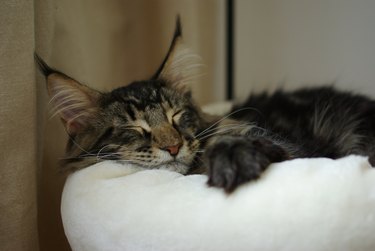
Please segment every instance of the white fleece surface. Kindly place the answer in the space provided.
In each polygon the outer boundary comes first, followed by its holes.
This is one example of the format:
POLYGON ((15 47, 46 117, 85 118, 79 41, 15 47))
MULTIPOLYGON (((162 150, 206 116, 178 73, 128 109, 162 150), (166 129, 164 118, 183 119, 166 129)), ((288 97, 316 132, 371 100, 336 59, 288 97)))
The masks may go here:
POLYGON ((205 175, 183 176, 177 173, 163 170, 142 170, 129 165, 123 165, 109 161, 100 163, 72 174, 66 182, 63 194, 61 211, 66 234, 73 250, 102 251, 127 251, 180 251, 189 250, 216 251, 243 250, 264 251, 268 250, 295 251, 323 250, 330 251, 375 251, 375 169, 370 167, 365 157, 350 156, 339 160, 332 160, 323 158, 311 159, 298 159, 272 165, 260 180, 244 185, 229 196, 219 189, 207 187, 205 175))

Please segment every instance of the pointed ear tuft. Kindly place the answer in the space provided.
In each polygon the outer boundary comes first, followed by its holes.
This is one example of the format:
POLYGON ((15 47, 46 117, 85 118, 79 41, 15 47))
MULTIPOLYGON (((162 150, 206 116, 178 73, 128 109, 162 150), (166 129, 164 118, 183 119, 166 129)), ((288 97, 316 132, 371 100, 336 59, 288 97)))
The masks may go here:
POLYGON ((200 69, 203 65, 199 56, 195 54, 187 47, 185 45, 182 40, 182 30, 181 26, 180 17, 178 16, 176 20, 175 30, 173 38, 170 47, 166 56, 158 70, 152 79, 163 79, 169 84, 178 89, 184 92, 188 91, 188 87, 189 83, 197 77, 200 73, 200 69))
POLYGON ((179 15, 177 15, 176 20, 175 28, 174 37, 182 37, 182 31, 181 20, 179 15))
POLYGON ((39 69, 43 74, 46 77, 53 73, 57 73, 58 71, 48 66, 42 58, 35 52, 34 55, 35 62, 37 63, 39 69))
POLYGON ((56 72, 47 75, 47 85, 49 94, 51 98, 50 103, 52 106, 53 117, 58 114, 62 120, 69 134, 75 134, 85 129, 97 114, 98 110, 98 101, 101 94, 100 93, 81 84, 75 80, 66 76, 66 75, 56 72))

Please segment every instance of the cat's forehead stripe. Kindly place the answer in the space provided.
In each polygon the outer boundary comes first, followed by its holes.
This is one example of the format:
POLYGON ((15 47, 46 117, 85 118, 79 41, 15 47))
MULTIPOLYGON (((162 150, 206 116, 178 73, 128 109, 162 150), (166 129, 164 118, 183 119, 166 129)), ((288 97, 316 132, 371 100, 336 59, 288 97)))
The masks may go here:
POLYGON ((134 121, 135 119, 136 121, 136 112, 133 106, 134 105, 128 104, 126 107, 127 114, 131 117, 129 118, 134 121))
POLYGON ((135 121, 134 122, 134 126, 137 126, 143 128, 145 131, 150 132, 151 132, 151 129, 148 123, 144 120, 137 120, 135 121))

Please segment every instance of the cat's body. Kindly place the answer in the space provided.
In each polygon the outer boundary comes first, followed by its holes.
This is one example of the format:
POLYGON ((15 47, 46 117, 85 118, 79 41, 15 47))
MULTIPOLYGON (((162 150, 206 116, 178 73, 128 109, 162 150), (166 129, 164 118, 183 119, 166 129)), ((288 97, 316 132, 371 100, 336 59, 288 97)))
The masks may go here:
POLYGON ((281 141, 289 142, 297 147, 296 154, 299 157, 323 157, 336 158, 345 156, 349 154, 355 154, 366 155, 374 157, 375 153, 371 147, 375 145, 375 102, 363 96, 336 90, 332 87, 319 87, 315 88, 306 88, 289 92, 279 90, 271 95, 261 94, 250 96, 247 101, 235 110, 245 107, 251 107, 256 111, 241 111, 233 114, 232 117, 238 120, 252 121, 260 127, 265 129, 270 133, 277 135, 281 141))
POLYGON ((199 170, 208 173, 210 185, 222 187, 228 192, 233 190, 240 184, 259 177, 266 168, 272 163, 299 157, 325 157, 336 158, 350 154, 356 154, 370 156, 370 160, 374 165, 375 125, 375 102, 361 96, 340 92, 328 87, 324 88, 306 89, 287 93, 278 91, 271 95, 265 94, 253 95, 243 104, 237 107, 226 117, 214 117, 203 113, 193 100, 185 85, 190 76, 192 68, 197 65, 196 60, 181 44, 181 28, 178 20, 171 47, 162 65, 153 77, 148 80, 135 82, 107 93, 100 93, 49 67, 38 56, 36 59, 47 80, 51 101, 56 113, 60 115, 69 135, 69 140, 63 166, 65 170, 72 171, 83 168, 102 160, 115 160, 139 165, 150 168, 164 168, 185 174, 199 170))

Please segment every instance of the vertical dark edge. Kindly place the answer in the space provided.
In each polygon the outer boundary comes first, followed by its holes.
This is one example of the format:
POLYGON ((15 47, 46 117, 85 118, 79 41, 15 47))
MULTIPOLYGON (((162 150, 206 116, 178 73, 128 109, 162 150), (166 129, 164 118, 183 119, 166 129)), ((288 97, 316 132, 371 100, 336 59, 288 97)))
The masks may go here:
POLYGON ((227 0, 226 3, 226 56, 227 66, 226 64, 227 69, 226 82, 226 97, 228 100, 233 99, 234 85, 234 0, 227 0))

